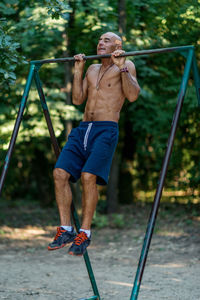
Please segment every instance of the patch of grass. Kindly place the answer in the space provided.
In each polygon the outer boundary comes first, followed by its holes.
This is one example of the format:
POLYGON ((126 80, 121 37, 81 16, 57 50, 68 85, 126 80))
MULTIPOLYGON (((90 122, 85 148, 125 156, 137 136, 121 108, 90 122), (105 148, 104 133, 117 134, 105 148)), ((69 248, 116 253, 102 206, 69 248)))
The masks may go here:
MULTIPOLYGON (((34 201, 30 201, 16 200, 11 203, 10 201, 0 201, 0 226, 18 227, 21 228, 28 225, 41 227, 46 226, 57 226, 59 223, 59 214, 56 205, 53 207, 49 207, 45 208, 40 206, 38 202, 34 201)), ((96 228, 103 228, 110 227, 120 229, 135 229, 146 230, 147 225, 152 207, 152 203, 137 202, 130 205, 121 205, 119 208, 118 213, 108 215, 102 212, 97 211, 94 216, 92 225, 96 228)), ((169 226, 184 227, 184 230, 200 226, 200 204, 191 204, 165 203, 161 202, 155 226, 155 234, 158 227, 159 228, 165 228, 169 226)))
POLYGON ((5 225, 11 227, 23 227, 28 225, 35 226, 53 226, 59 224, 58 211, 56 207, 50 207, 46 208, 39 206, 38 202, 30 201, 16 200, 12 202, 8 201, 0 201, 0 226, 5 225))
POLYGON ((3 236, 5 235, 5 231, 1 229, 0 230, 0 235, 3 236))
POLYGON ((99 229, 106 227, 110 226, 109 225, 108 217, 107 215, 103 215, 96 213, 94 217, 92 222, 92 226, 93 226, 99 229))
POLYGON ((115 228, 124 228, 126 226, 125 217, 123 214, 112 214, 110 217, 110 227, 115 228))
POLYGON ((96 213, 93 219, 92 224, 95 227, 99 229, 102 228, 106 227, 117 228, 121 228, 121 229, 126 227, 125 217, 123 214, 119 214, 115 213, 116 214, 107 215, 96 213))

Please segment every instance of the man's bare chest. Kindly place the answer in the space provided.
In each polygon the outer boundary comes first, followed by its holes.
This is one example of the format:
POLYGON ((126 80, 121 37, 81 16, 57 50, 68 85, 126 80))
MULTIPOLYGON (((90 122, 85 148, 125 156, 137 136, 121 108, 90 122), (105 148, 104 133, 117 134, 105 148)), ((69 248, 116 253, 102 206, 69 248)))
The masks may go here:
POLYGON ((98 65, 97 67, 93 68, 94 69, 90 71, 87 77, 88 81, 88 86, 89 88, 93 88, 97 90, 101 87, 110 87, 115 85, 120 82, 119 81, 120 77, 120 73, 117 67, 118 66, 112 65, 106 68, 102 68, 98 65))

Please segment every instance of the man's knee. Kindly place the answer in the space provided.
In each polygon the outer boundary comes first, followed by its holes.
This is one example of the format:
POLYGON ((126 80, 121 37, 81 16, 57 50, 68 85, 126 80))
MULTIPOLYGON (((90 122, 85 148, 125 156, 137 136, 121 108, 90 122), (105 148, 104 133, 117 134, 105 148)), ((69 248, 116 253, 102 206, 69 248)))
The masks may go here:
POLYGON ((86 184, 96 184, 96 178, 97 176, 93 174, 85 172, 82 172, 81 175, 81 181, 83 185, 86 184))
POLYGON ((58 183, 64 183, 68 181, 69 180, 70 174, 64 170, 59 168, 55 168, 53 171, 53 173, 54 181, 58 183))

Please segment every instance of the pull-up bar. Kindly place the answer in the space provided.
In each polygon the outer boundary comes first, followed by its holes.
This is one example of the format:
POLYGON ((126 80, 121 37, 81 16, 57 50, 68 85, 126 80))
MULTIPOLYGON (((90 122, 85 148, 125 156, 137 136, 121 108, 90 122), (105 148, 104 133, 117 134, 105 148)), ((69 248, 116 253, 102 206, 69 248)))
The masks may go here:
MULTIPOLYGON (((175 47, 168 48, 152 49, 148 50, 136 51, 126 52, 120 55, 120 56, 124 57, 131 56, 139 56, 152 54, 157 53, 162 53, 171 52, 178 51, 176 52, 188 51, 189 49, 193 49, 194 51, 194 46, 190 45, 185 46, 175 47)), ((30 63, 35 65, 39 64, 54 63, 72 62, 76 60, 75 59, 74 57, 67 57, 65 58, 47 59, 43 60, 39 60, 31 61, 30 63)), ((111 56, 111 54, 106 54, 102 55, 98 55, 84 56, 84 59, 87 60, 101 59, 106 58, 110 58, 111 56)))
MULTIPOLYGON (((159 54, 173 52, 184 52, 187 54, 188 51, 191 50, 194 52, 195 49, 193 45, 188 45, 184 46, 181 46, 165 48, 152 49, 126 52, 120 55, 120 56, 124 57, 133 56, 141 56, 153 54, 159 54)), ((67 57, 63 58, 58 58, 52 59, 38 60, 30 61, 30 65, 33 66, 37 66, 39 69, 43 64, 52 63, 60 63, 71 62, 75 62, 75 58, 73 57, 67 57)), ((200 106, 200 80, 198 72, 197 64, 196 59, 194 54, 193 57, 193 64, 192 62, 193 68, 194 78, 196 90, 197 97, 198 101, 198 105, 200 106)), ((102 55, 96 55, 84 56, 84 60, 97 60, 105 58, 110 58, 112 54, 106 54, 102 55)))

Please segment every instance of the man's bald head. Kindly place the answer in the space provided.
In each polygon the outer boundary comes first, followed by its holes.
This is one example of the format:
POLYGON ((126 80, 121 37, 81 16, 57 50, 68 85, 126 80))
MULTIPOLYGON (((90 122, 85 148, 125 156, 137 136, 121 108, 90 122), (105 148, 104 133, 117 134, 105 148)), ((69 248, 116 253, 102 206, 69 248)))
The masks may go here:
POLYGON ((99 41, 97 47, 97 54, 102 54, 111 53, 116 50, 121 50, 122 48, 122 41, 121 37, 116 34, 112 32, 106 32, 100 36, 99 41))
POLYGON ((107 32, 103 34, 102 34, 101 38, 102 36, 106 36, 111 37, 109 38, 113 40, 111 41, 114 41, 117 45, 121 45, 122 47, 122 40, 120 36, 113 32, 107 32))
POLYGON ((110 37, 115 39, 116 40, 120 41, 122 44, 122 40, 120 36, 112 32, 106 32, 108 33, 104 33, 110 35, 110 37))
POLYGON ((103 34, 102 34, 100 38, 101 39, 110 39, 112 42, 116 47, 117 48, 119 49, 122 48, 122 38, 120 36, 113 32, 107 32, 103 34))

